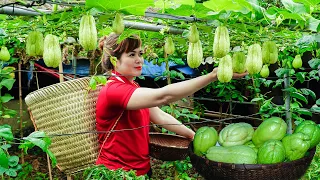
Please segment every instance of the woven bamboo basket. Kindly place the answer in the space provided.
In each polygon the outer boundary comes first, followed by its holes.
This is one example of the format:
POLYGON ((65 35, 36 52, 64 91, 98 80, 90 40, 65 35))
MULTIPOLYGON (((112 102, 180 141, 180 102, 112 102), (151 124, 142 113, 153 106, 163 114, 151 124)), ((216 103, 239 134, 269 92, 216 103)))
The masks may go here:
POLYGON ((182 136, 169 134, 159 133, 149 133, 150 139, 149 147, 150 155, 150 156, 164 161, 168 161, 183 160, 187 157, 188 153, 188 146, 190 142, 190 140, 182 136))
POLYGON ((85 169, 95 163, 97 157, 99 145, 97 139, 97 134, 93 133, 78 133, 81 132, 92 132, 96 130, 95 123, 95 107, 97 98, 101 87, 96 88, 98 89, 89 91, 87 90, 90 78, 86 77, 51 85, 32 92, 26 96, 25 101, 28 107, 31 119, 34 121, 34 126, 40 131, 44 131, 47 135, 51 136, 52 143, 49 148, 55 156, 57 160, 57 165, 59 169, 67 174, 71 174, 85 169), (74 135, 53 136, 57 134, 72 134, 74 135))
POLYGON ((229 180, 298 180, 305 173, 311 162, 315 153, 315 148, 307 152, 306 156, 300 159, 288 162, 279 163, 273 164, 237 164, 217 162, 209 160, 203 157, 197 156, 193 151, 193 142, 191 142, 189 146, 188 151, 190 158, 192 164, 196 171, 200 174, 206 179, 229 180))

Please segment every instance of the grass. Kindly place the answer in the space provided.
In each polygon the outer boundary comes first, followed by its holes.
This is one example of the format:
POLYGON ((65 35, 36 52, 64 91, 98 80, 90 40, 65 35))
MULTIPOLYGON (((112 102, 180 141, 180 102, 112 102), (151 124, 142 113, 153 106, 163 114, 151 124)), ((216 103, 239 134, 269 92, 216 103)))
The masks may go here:
POLYGON ((307 171, 303 177, 302 176, 301 180, 320 180, 320 144, 318 144, 317 147, 317 149, 314 157, 307 171))

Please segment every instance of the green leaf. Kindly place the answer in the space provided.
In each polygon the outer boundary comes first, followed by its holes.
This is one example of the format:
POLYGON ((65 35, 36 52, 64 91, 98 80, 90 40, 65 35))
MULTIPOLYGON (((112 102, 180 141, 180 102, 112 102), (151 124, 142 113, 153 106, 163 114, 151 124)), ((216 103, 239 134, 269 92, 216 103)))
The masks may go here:
POLYGON ((282 3, 286 9, 293 13, 301 14, 306 13, 307 13, 304 5, 299 3, 296 3, 291 0, 281 0, 282 3))
POLYGON ((300 108, 299 104, 296 102, 290 104, 290 108, 294 110, 300 108))
POLYGON ((292 92, 297 92, 297 89, 293 87, 288 87, 290 88, 282 89, 282 91, 287 92, 294 93, 292 92))
POLYGON ((282 68, 278 68, 280 69, 275 70, 275 72, 278 78, 279 76, 281 78, 282 77, 287 73, 289 73, 289 69, 282 68))
POLYGON ((316 95, 312 90, 305 88, 301 88, 303 89, 300 89, 302 93, 306 95, 310 95, 314 100, 316 99, 316 95))
POLYGON ((320 107, 312 107, 310 110, 314 112, 320 113, 320 107))
POLYGON ((13 136, 11 129, 11 126, 4 124, 6 125, 0 126, 0 137, 2 137, 8 141, 12 141, 14 137, 13 136))
POLYGON ((318 19, 312 18, 314 17, 309 17, 308 22, 307 20, 308 24, 307 29, 315 32, 319 32, 320 28, 320 20, 318 19))
POLYGON ((188 5, 192 6, 193 8, 195 5, 195 0, 174 0, 172 1, 176 3, 174 4, 188 5))
POLYGON ((52 166, 55 167, 57 163, 56 157, 54 155, 50 150, 47 150, 46 152, 50 158, 52 162, 52 166))
POLYGON ((9 165, 10 167, 14 167, 18 165, 19 161, 19 157, 17 156, 10 156, 9 161, 9 165))
POLYGON ((13 99, 14 99, 14 97, 7 93, 5 93, 5 95, 0 97, 1 102, 4 103, 8 102, 13 99))
POLYGON ((311 61, 308 61, 309 66, 313 69, 317 69, 320 64, 320 59, 316 58, 313 59, 309 60, 311 61))
POLYGON ((5 150, 9 150, 7 149, 11 148, 11 144, 5 144, 1 146, 0 147, 1 148, 5 150))
MULTIPOLYGON (((235 0, 236 1, 230 0, 223 0, 225 1, 217 0, 211 0, 209 1, 203 2, 203 5, 208 8, 214 10, 215 12, 219 12, 224 10, 227 11, 242 12, 243 14, 247 14, 249 11, 244 6, 240 4, 235 0)), ((243 3, 247 5, 250 3, 243 3)))
POLYGON ((7 169, 1 166, 0 167, 0 175, 2 176, 5 172, 7 169))
POLYGON ((98 76, 94 76, 95 80, 99 83, 97 84, 101 84, 105 85, 107 81, 107 80, 106 76, 102 76, 100 75, 98 76))
POLYGON ((15 81, 15 79, 4 79, 0 82, 0 86, 4 86, 9 90, 11 90, 13 85, 15 81))
POLYGON ((199 116, 198 116, 194 114, 188 114, 187 116, 190 118, 195 119, 199 119, 199 116))
POLYGON ((211 11, 211 10, 206 7, 201 3, 196 3, 195 7, 194 8, 194 15, 198 18, 203 18, 208 16, 208 12, 211 11))
POLYGON ((32 133, 28 136, 23 138, 25 140, 26 140, 39 147, 45 152, 47 151, 49 146, 51 143, 50 139, 46 137, 45 133, 41 131, 36 131, 32 133))
POLYGON ((89 85, 90 89, 95 90, 97 85, 97 83, 95 77, 96 76, 92 76, 89 82, 89 85))
POLYGON ((312 112, 310 112, 310 111, 306 109, 301 109, 301 108, 297 110, 298 113, 309 116, 312 116, 312 112))
POLYGON ((9 161, 7 157, 7 155, 4 151, 4 150, 0 148, 0 167, 6 168, 6 170, 9 166, 9 161))
POLYGON ((320 97, 316 102, 317 105, 320 105, 320 97))
POLYGON ((274 82, 271 80, 267 80, 264 82, 262 83, 267 87, 268 87, 274 82))
POLYGON ((290 94, 293 98, 297 98, 297 99, 301 100, 307 104, 308 102, 306 98, 306 97, 301 94, 297 92, 294 92, 290 94))
POLYGON ((299 83, 303 83, 305 80, 305 74, 307 73, 303 72, 299 72, 297 73, 296 74, 297 79, 301 82, 299 83))
POLYGON ((159 76, 155 78, 154 77, 154 81, 157 81, 163 77, 159 76))
POLYGON ((16 177, 17 175, 17 174, 16 170, 12 169, 9 169, 5 171, 5 174, 11 177, 16 177))
POLYGON ((106 11, 114 10, 117 11, 125 11, 131 14, 136 15, 144 15, 146 10, 148 7, 152 7, 154 5, 154 1, 152 0, 141 0, 137 1, 127 0, 120 0, 122 1, 116 0, 86 0, 86 7, 89 8, 98 8, 99 10, 106 11))
POLYGON ((305 21, 305 18, 300 15, 300 14, 288 12, 289 11, 279 11, 278 13, 282 15, 283 19, 287 19, 300 20, 305 21))
POLYGON ((4 113, 2 113, 6 115, 10 117, 8 118, 14 118, 12 117, 16 116, 17 112, 16 110, 12 110, 10 109, 4 108, 4 113))
POLYGON ((295 0, 295 2, 300 3, 311 6, 315 6, 320 3, 320 0, 295 0))
POLYGON ((251 100, 251 102, 255 102, 264 100, 264 98, 255 98, 251 100))

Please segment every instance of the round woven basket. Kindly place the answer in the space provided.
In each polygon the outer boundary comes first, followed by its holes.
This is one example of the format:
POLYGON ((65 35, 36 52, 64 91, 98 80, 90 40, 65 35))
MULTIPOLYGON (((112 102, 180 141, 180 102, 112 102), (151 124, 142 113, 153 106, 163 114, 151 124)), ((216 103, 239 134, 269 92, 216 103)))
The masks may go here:
POLYGON ((189 146, 191 140, 188 139, 182 136, 169 134, 159 133, 151 133, 150 131, 149 136, 150 137, 149 150, 150 156, 160 160, 167 161, 183 160, 187 157, 188 153, 188 144, 189 146))
POLYGON ((315 153, 315 148, 309 151, 306 156, 300 159, 293 161, 274 164, 238 164, 226 163, 211 161, 203 157, 198 156, 194 154, 193 149, 193 141, 189 145, 188 151, 192 165, 193 165, 197 172, 207 179, 228 180, 296 180, 303 176, 310 164, 312 160, 315 153))

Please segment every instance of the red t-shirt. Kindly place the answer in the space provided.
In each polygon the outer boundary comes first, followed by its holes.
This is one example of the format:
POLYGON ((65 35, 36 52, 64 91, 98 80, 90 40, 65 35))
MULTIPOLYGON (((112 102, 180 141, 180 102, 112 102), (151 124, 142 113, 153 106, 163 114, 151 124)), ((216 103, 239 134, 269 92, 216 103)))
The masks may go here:
MULTIPOLYGON (((149 128, 148 126, 150 122, 149 109, 131 110, 126 110, 127 104, 132 94, 139 86, 135 83, 133 84, 124 77, 119 76, 108 78, 113 82, 108 82, 106 86, 102 88, 97 101, 96 108, 96 127, 97 131, 109 131, 123 111, 122 115, 114 129, 115 130, 138 128, 134 130, 129 130, 112 132, 102 147, 100 155, 97 160, 96 164, 103 164, 110 169, 114 169, 123 168, 124 170, 128 170, 132 169, 137 171, 136 175, 143 175, 147 173, 150 168, 149 145, 149 128)), ((107 133, 98 135, 100 147, 100 149, 107 134, 107 133)))

